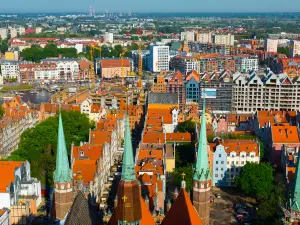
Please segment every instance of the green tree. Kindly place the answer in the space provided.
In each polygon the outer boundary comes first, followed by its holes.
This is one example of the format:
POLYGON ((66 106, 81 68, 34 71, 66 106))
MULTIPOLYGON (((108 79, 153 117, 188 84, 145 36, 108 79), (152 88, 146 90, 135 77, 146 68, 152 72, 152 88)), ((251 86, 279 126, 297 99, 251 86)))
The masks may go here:
MULTIPOLYGON (((12 154, 7 160, 28 160, 31 165, 31 172, 33 177, 40 179, 42 183, 53 184, 53 174, 55 167, 55 162, 57 145, 58 125, 58 116, 48 118, 48 119, 39 124, 34 128, 29 129, 22 133, 18 149, 14 152, 12 154)), ((66 112, 62 111, 62 116, 66 143, 69 155, 72 141, 75 145, 79 145, 81 141, 88 141, 89 129, 93 127, 86 115, 79 112, 69 111, 71 112, 66 112)))
POLYGON ((1 53, 5 53, 8 49, 9 47, 7 39, 3 40, 1 40, 0 43, 0 51, 1 53))
POLYGON ((181 185, 181 182, 183 178, 183 173, 184 175, 184 179, 186 182, 186 190, 188 191, 192 190, 193 178, 193 168, 192 164, 188 164, 188 165, 183 167, 175 168, 173 175, 174 175, 174 180, 173 178, 174 184, 178 187, 182 186, 181 185))
POLYGON ((273 188, 274 177, 273 176, 273 169, 269 163, 259 163, 261 164, 247 162, 245 166, 241 168, 240 176, 235 177, 235 183, 239 189, 243 191, 245 194, 250 195, 257 198, 258 199, 266 198, 272 190, 273 188))
POLYGON ((181 123, 177 126, 177 131, 180 132, 185 132, 194 133, 195 131, 195 123, 190 120, 186 120, 188 121, 185 121, 181 123))
POLYGON ((4 115, 5 112, 3 107, 0 105, 0 119, 2 119, 4 115))

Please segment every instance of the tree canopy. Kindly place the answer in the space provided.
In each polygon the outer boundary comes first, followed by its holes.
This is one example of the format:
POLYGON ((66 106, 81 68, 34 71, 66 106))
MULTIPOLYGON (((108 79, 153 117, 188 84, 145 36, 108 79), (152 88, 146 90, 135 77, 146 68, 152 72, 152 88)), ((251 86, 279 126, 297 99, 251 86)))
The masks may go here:
POLYGON ((181 123, 177 126, 177 131, 180 132, 185 132, 194 133, 195 131, 195 122, 192 122, 191 120, 187 120, 181 123))
POLYGON ((5 112, 2 106, 0 104, 0 119, 2 119, 4 115, 5 112))
POLYGON ((254 163, 250 163, 248 162, 245 166, 241 168, 240 176, 236 177, 235 179, 235 183, 242 191, 248 195, 254 196, 255 197, 259 199, 264 198, 266 198, 272 190, 273 186, 274 179, 273 174, 273 169, 269 163, 259 163, 261 164, 254 163))
POLYGON ((32 46, 33 47, 24 49, 21 53, 21 57, 25 60, 36 62, 40 62, 40 60, 49 57, 58 57, 60 54, 62 57, 69 58, 76 58, 77 56, 77 50, 74 48, 57 48, 56 44, 50 43, 43 48, 39 47, 41 46, 32 45, 32 46))
MULTIPOLYGON (((22 133, 18 149, 9 157, 5 160, 18 160, 16 161, 28 160, 31 165, 31 173, 33 177, 40 179, 42 183, 51 184, 53 183, 53 173, 55 168, 57 144, 58 128, 58 115, 51 117, 39 124, 34 128, 29 129, 22 133)), ((86 115, 79 112, 69 111, 71 112, 66 112, 62 111, 62 115, 64 131, 68 153, 69 155, 72 141, 75 145, 79 145, 81 141, 88 141, 89 130, 94 125, 89 122, 89 120, 86 115)))

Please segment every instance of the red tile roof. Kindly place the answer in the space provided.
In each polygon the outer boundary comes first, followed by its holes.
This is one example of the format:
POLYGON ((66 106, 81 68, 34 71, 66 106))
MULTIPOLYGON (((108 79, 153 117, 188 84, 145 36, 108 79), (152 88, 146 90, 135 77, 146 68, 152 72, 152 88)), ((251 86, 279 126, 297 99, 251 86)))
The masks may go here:
POLYGON ((96 172, 97 168, 96 160, 78 160, 76 159, 75 158, 72 173, 73 171, 73 179, 78 180, 83 180, 83 184, 87 184, 94 181, 94 176, 96 172))
POLYGON ((172 205, 166 216, 162 221, 162 225, 203 225, 202 221, 200 219, 198 214, 192 204, 189 196, 185 190, 186 189, 181 189, 181 190, 178 196, 175 201, 172 205))
MULTIPOLYGON (((120 59, 102 59, 101 62, 101 67, 103 68, 107 68, 122 67, 122 63, 120 59)), ((130 67, 130 63, 129 59, 123 59, 123 67, 130 67)))
POLYGON ((10 183, 13 182, 14 182, 15 176, 14 175, 15 170, 20 167, 22 163, 26 163, 25 162, 7 161, 0 161, 0 169, 1 173, 0 186, 0 192, 6 192, 6 188, 8 187, 9 188, 10 183))

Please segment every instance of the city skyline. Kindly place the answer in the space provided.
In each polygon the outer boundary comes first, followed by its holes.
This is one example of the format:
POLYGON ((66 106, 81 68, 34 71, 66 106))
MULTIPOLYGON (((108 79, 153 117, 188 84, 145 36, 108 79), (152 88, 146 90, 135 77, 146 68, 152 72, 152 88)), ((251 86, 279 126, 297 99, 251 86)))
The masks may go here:
POLYGON ((273 1, 269 0, 264 1, 254 0, 246 5, 242 2, 237 0, 230 0, 224 5, 222 0, 217 0, 213 2, 199 2, 195 0, 189 0, 188 3, 186 2, 175 1, 175 3, 167 0, 163 2, 157 0, 153 0, 151 5, 145 7, 141 1, 134 0, 128 4, 122 4, 122 2, 118 0, 100 3, 99 1, 94 0, 84 1, 84 2, 76 0, 70 5, 70 1, 64 1, 54 0, 50 2, 46 2, 41 5, 39 1, 35 0, 28 0, 26 4, 19 0, 14 0, 10 1, 6 1, 2 3, 2 13, 34 13, 41 12, 39 13, 56 12, 84 12, 88 11, 90 6, 94 8, 96 12, 105 12, 106 9, 111 12, 127 11, 136 12, 230 12, 239 12, 243 13, 254 12, 300 12, 300 4, 296 4, 296 0, 287 0, 283 2, 278 0, 273 1))

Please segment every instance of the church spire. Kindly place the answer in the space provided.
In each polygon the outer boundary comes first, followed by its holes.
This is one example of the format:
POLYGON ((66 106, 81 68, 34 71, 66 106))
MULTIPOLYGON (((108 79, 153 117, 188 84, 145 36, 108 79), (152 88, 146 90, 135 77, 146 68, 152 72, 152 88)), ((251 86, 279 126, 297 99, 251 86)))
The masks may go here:
POLYGON ((66 146, 64 134, 63 125, 62 120, 61 113, 59 113, 59 118, 58 137, 57 149, 56 162, 56 169, 54 173, 54 181, 57 182, 68 182, 72 180, 72 174, 70 169, 69 164, 66 146))
POLYGON ((210 170, 208 164, 207 145, 206 125, 205 112, 205 94, 204 92, 203 101, 203 107, 202 112, 201 125, 198 142, 197 160, 196 163, 196 170, 194 174, 194 180, 202 181, 206 181, 210 179, 210 170))
POLYGON ((296 172, 294 178, 294 184, 292 192, 291 206, 291 210, 297 211, 300 212, 300 170, 299 166, 300 162, 299 163, 300 151, 298 154, 298 158, 296 166, 296 172))
POLYGON ((124 150, 123 156, 122 173, 121 179, 124 181, 132 181, 136 179, 134 167, 133 154, 131 138, 131 132, 129 126, 129 120, 127 115, 126 120, 125 131, 124 150))

